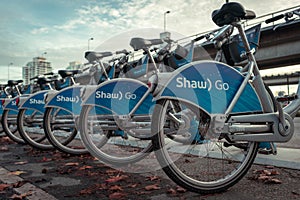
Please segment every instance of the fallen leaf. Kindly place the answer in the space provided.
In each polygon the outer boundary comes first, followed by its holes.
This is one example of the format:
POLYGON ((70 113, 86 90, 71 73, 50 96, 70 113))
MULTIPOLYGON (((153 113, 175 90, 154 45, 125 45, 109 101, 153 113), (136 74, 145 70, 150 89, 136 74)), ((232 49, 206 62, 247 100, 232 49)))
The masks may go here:
POLYGON ((273 178, 268 180, 267 179, 266 183, 275 184, 281 184, 282 183, 279 179, 273 178))
POLYGON ((12 175, 18 175, 16 176, 23 174, 27 172, 21 171, 13 171, 15 172, 10 172, 7 174, 12 175))
POLYGON ((92 169, 94 167, 90 166, 85 165, 85 166, 80 167, 79 170, 81 170, 92 169))
POLYGON ((109 199, 118 199, 123 198, 127 195, 125 193, 115 192, 109 195, 109 199))
POLYGON ((27 181, 19 181, 17 182, 12 185, 14 188, 18 188, 23 186, 23 185, 27 183, 27 181))
POLYGON ((133 184, 128 187, 135 188, 136 188, 138 184, 136 183, 137 184, 133 184))
POLYGON ((173 194, 173 195, 177 194, 176 190, 172 188, 168 189, 167 192, 169 194, 173 194))
POLYGON ((108 183, 112 183, 117 182, 123 180, 124 180, 129 177, 125 175, 120 175, 122 176, 118 176, 110 178, 105 181, 108 183))
POLYGON ((156 184, 152 184, 154 185, 149 185, 145 187, 145 190, 148 191, 154 190, 158 190, 161 188, 156 184))
POLYGON ((10 197, 11 199, 16 200, 22 200, 26 197, 32 195, 32 192, 26 192, 28 193, 21 194, 19 195, 15 194, 10 197))
POLYGON ((29 162, 27 161, 22 161, 18 162, 13 163, 16 165, 20 165, 27 164, 29 162))
POLYGON ((149 176, 149 178, 148 176, 146 180, 154 181, 155 180, 159 180, 160 177, 156 176, 149 176))
POLYGON ((263 174, 268 175, 266 176, 271 176, 271 172, 268 170, 263 170, 263 174))
POLYGON ((79 194, 82 195, 88 195, 92 194, 95 190, 92 188, 89 188, 81 190, 79 194))
POLYGON ((185 193, 187 190, 179 186, 177 186, 176 191, 180 193, 185 193))
POLYGON ((115 173, 119 174, 121 171, 120 170, 112 169, 108 169, 107 171, 106 169, 106 174, 110 175, 117 174, 115 173))
POLYGON ((50 158, 43 157, 42 162, 48 162, 53 160, 50 158))
POLYGON ((272 170, 271 173, 271 175, 279 175, 280 174, 279 171, 275 170, 272 170))
POLYGON ((77 162, 69 162, 71 163, 66 163, 65 166, 78 166, 80 164, 77 162))
POLYGON ((258 178, 258 180, 263 180, 264 181, 270 179, 270 177, 266 175, 260 175, 258 178))
POLYGON ((1 151, 8 151, 9 150, 7 146, 3 146, 5 147, 1 147, 0 150, 1 151))
POLYGON ((7 188, 11 186, 8 184, 0 184, 0 192, 5 190, 7 188))
POLYGON ((116 185, 112 186, 109 188, 109 190, 114 191, 123 191, 123 190, 120 186, 116 185))

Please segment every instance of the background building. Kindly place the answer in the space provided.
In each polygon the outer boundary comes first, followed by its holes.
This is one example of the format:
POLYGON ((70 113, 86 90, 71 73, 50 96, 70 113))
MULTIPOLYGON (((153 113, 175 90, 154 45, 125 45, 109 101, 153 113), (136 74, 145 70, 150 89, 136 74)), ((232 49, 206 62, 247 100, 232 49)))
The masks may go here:
POLYGON ((47 59, 43 57, 36 57, 32 59, 34 60, 32 61, 27 63, 22 69, 22 77, 26 85, 30 83, 30 78, 47 73, 52 72, 52 70, 51 63, 45 60, 47 59))
POLYGON ((71 61, 73 62, 69 62, 69 66, 65 69, 75 70, 80 69, 81 65, 82 65, 81 62, 77 61, 71 61))

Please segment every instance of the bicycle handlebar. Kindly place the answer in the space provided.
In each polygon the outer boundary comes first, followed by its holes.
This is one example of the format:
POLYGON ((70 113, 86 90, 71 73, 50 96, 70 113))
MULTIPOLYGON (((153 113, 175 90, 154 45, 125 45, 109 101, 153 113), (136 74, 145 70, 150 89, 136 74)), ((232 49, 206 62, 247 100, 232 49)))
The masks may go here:
POLYGON ((125 49, 122 50, 114 52, 117 54, 123 54, 128 55, 130 52, 125 49))
POLYGON ((268 19, 266 20, 265 21, 266 24, 273 22, 274 22, 281 19, 285 17, 285 14, 281 14, 281 15, 276 16, 268 19))

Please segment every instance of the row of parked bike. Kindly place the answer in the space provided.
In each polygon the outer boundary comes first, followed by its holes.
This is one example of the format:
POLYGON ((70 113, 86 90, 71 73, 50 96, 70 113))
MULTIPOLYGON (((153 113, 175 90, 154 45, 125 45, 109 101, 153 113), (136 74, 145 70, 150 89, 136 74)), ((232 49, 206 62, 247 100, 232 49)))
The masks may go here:
MULTIPOLYGON (((188 47, 184 47, 171 40, 132 38, 130 44, 135 51, 144 51, 143 56, 139 60, 130 61, 131 52, 126 50, 115 52, 99 52, 89 51, 84 54, 88 62, 81 70, 59 70, 57 75, 52 73, 32 78, 32 84, 23 86, 22 81, 9 80, 7 84, 1 85, 2 111, 1 123, 4 133, 17 143, 30 145, 41 150, 57 149, 65 153, 72 154, 90 153, 110 166, 124 166, 139 162, 154 151, 159 163, 168 176, 178 184, 189 190, 202 193, 218 192, 226 190, 243 177, 250 167, 256 155, 259 146, 268 147, 273 153, 277 152, 272 142, 284 142, 290 139, 293 131, 292 120, 294 110, 299 109, 299 105, 283 112, 277 105, 272 93, 262 82, 253 54, 259 44, 260 24, 244 31, 241 21, 255 18, 255 13, 246 10, 238 3, 227 3, 213 13, 213 21, 221 28, 193 39, 188 47), (205 44, 214 44, 216 51, 215 58, 209 61, 193 61, 196 43, 201 43, 196 45, 198 49, 205 44), (244 67, 236 67, 233 63, 249 61, 244 67), (279 133, 276 128, 279 123, 285 123, 283 130, 279 133), (235 28, 239 31, 237 35, 232 35, 235 28), (259 137, 259 131, 265 134, 259 137), (263 115, 262 119, 256 115, 263 115)), ((280 18, 269 19, 270 23, 280 18)))

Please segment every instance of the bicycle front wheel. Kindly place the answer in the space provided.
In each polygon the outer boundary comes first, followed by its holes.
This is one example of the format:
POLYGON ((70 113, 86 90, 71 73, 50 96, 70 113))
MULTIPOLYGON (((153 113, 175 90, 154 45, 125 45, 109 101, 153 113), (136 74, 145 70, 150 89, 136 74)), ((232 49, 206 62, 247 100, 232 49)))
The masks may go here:
POLYGON ((44 115, 44 127, 45 133, 48 139, 54 147, 55 146, 58 150, 64 153, 72 154, 77 155, 88 153, 87 149, 85 148, 80 139, 75 125, 75 116, 68 111, 64 110, 60 108, 48 107, 44 115))
POLYGON ((170 100, 159 100, 156 105, 153 114, 155 117, 152 121, 152 132, 153 136, 152 140, 156 156, 164 172, 175 182, 179 185, 191 191, 199 193, 212 193, 221 192, 236 184, 247 172, 251 166, 257 154, 258 143, 254 142, 239 142, 229 146, 224 134, 212 134, 206 135, 209 125, 210 119, 209 115, 197 107, 186 102, 178 101, 178 105, 182 108, 175 111, 170 108, 170 100), (169 135, 182 135, 188 132, 201 135, 202 142, 185 144, 170 139, 169 135))
POLYGON ((17 126, 17 118, 18 112, 13 110, 4 110, 2 116, 2 126, 5 133, 9 138, 15 142, 19 143, 20 144, 26 144, 26 143, 21 136, 18 131, 17 126))
MULTIPOLYGON (((152 150, 152 145, 148 134, 148 138, 142 139, 138 137, 132 137, 132 135, 125 130, 121 130, 111 113, 103 114, 102 108, 96 106, 90 105, 85 105, 82 109, 80 117, 80 134, 83 142, 90 153, 101 161, 109 165, 118 166, 122 166, 134 163, 139 161, 146 157, 152 150)), ((149 128, 149 134, 150 132, 150 126, 149 128)))
POLYGON ((46 137, 44 133, 43 124, 43 113, 40 112, 33 109, 20 109, 17 118, 18 130, 22 138, 31 146, 38 149, 43 150, 47 150, 54 149, 53 145, 50 144, 46 137))

